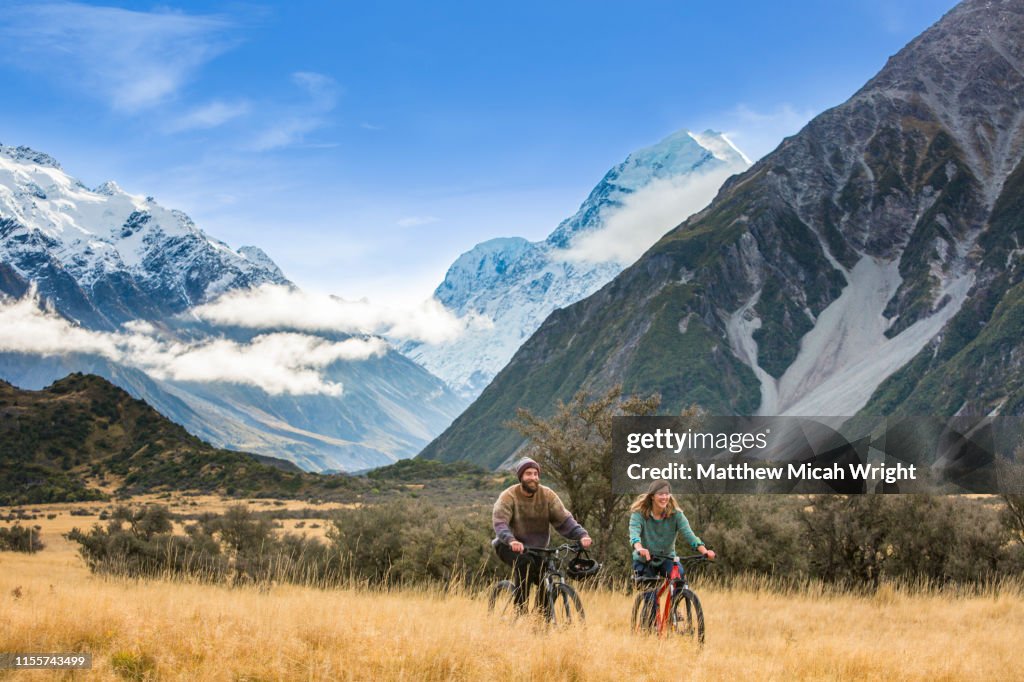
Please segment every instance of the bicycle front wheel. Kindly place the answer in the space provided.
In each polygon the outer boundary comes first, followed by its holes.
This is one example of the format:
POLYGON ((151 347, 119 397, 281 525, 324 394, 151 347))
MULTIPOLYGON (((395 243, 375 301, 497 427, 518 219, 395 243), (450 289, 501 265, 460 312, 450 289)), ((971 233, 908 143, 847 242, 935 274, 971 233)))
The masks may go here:
POLYGON ((675 633, 694 641, 699 645, 703 645, 705 637, 705 628, 703 611, 698 597, 689 589, 681 589, 673 597, 671 616, 672 622, 672 628, 675 633))
POLYGON ((515 620, 520 614, 522 607, 515 602, 515 586, 513 582, 509 580, 501 580, 491 588, 488 598, 488 612, 496 615, 502 620, 515 620))
POLYGON ((572 587, 565 583, 554 583, 548 591, 548 602, 547 615, 549 622, 553 625, 567 625, 573 622, 583 623, 585 617, 581 601, 578 595, 572 587))
POLYGON ((642 592, 637 594, 633 604, 631 620, 631 631, 638 633, 645 633, 653 630, 655 622, 655 616, 657 601, 654 597, 654 595, 647 592, 642 592))

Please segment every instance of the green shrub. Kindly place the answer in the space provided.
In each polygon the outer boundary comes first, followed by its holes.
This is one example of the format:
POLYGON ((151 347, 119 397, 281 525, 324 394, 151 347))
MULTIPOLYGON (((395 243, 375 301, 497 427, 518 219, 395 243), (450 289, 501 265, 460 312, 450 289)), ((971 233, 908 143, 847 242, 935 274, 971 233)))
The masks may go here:
POLYGON ((16 524, 9 528, 0 526, 0 551, 17 551, 30 553, 38 551, 46 547, 40 538, 40 526, 29 528, 16 524))
POLYGON ((496 557, 490 543, 492 536, 489 508, 457 508, 443 509, 418 500, 413 502, 394 502, 358 509, 342 510, 335 515, 327 532, 328 538, 355 577, 373 584, 394 584, 424 582, 447 582, 457 577, 472 582, 488 581, 505 572, 505 568, 496 557))

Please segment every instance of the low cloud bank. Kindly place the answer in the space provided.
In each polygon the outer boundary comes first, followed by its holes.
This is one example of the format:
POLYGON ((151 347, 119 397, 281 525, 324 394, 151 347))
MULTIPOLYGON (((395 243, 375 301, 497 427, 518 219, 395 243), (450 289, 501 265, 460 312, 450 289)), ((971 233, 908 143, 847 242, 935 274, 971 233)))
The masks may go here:
POLYGON ((98 355, 123 365, 137 368, 158 379, 203 382, 226 382, 257 387, 273 395, 288 394, 297 395, 310 394, 341 395, 344 389, 340 383, 328 380, 323 374, 327 367, 338 361, 360 361, 383 355, 387 350, 386 342, 378 338, 353 338, 339 342, 299 333, 270 333, 257 336, 246 344, 220 338, 189 342, 163 338, 153 326, 145 322, 128 323, 124 332, 98 332, 76 327, 54 312, 41 310, 36 299, 31 296, 19 300, 0 302, 0 351, 49 356, 77 353, 98 355))
POLYGON ((253 329, 287 328, 310 332, 334 332, 381 336, 397 341, 419 341, 431 344, 451 342, 468 328, 484 325, 488 322, 473 316, 459 318, 435 299, 431 298, 416 306, 403 308, 380 305, 366 300, 350 301, 328 295, 308 293, 280 285, 264 285, 257 288, 230 292, 211 303, 196 307, 191 312, 207 322, 220 325, 230 325, 253 329))

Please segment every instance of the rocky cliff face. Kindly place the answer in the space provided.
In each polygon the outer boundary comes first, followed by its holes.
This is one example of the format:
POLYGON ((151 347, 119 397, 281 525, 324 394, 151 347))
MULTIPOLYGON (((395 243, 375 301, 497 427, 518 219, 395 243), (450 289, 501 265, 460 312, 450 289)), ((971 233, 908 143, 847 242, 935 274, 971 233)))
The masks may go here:
POLYGON ((1024 7, 1017 2, 965 1, 891 59, 881 72, 845 103, 822 114, 745 173, 728 181, 710 206, 668 234, 632 266, 590 298, 552 315, 472 406, 422 456, 455 460, 476 451, 474 433, 501 434, 483 456, 490 465, 503 461, 520 442, 498 426, 519 404, 544 413, 582 387, 597 388, 620 382, 630 391, 662 393, 666 414, 694 401, 717 413, 852 415, 859 411, 945 414, 1024 410, 1020 360, 1024 352, 1018 335, 1021 261, 1024 130, 1024 7))

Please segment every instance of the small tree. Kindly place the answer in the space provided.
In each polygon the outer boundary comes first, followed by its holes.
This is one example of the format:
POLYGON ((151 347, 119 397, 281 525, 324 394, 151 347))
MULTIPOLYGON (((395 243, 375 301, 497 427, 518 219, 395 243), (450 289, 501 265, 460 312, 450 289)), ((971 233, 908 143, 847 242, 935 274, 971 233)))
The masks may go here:
POLYGON ((542 419, 523 407, 517 410, 517 418, 506 425, 517 430, 531 441, 527 453, 538 461, 546 475, 558 485, 568 498, 567 503, 578 521, 588 529, 597 543, 595 551, 599 558, 605 559, 610 548, 614 546, 615 530, 625 517, 629 503, 628 495, 618 494, 612 491, 612 418, 616 416, 645 416, 655 414, 660 404, 660 395, 623 397, 622 386, 616 386, 596 397, 587 391, 580 391, 567 403, 558 402, 554 416, 542 419))
POLYGON ((1002 496, 1006 504, 1006 509, 1004 513, 1004 521, 1014 534, 1019 543, 1024 544, 1024 495, 1007 494, 1002 496))
POLYGON ((1013 462, 1001 461, 996 465, 999 478, 1004 490, 1013 491, 1001 495, 1007 507, 1003 513, 1003 520, 1006 526, 1020 543, 1024 545, 1024 489, 1024 445, 1015 449, 1013 462))

